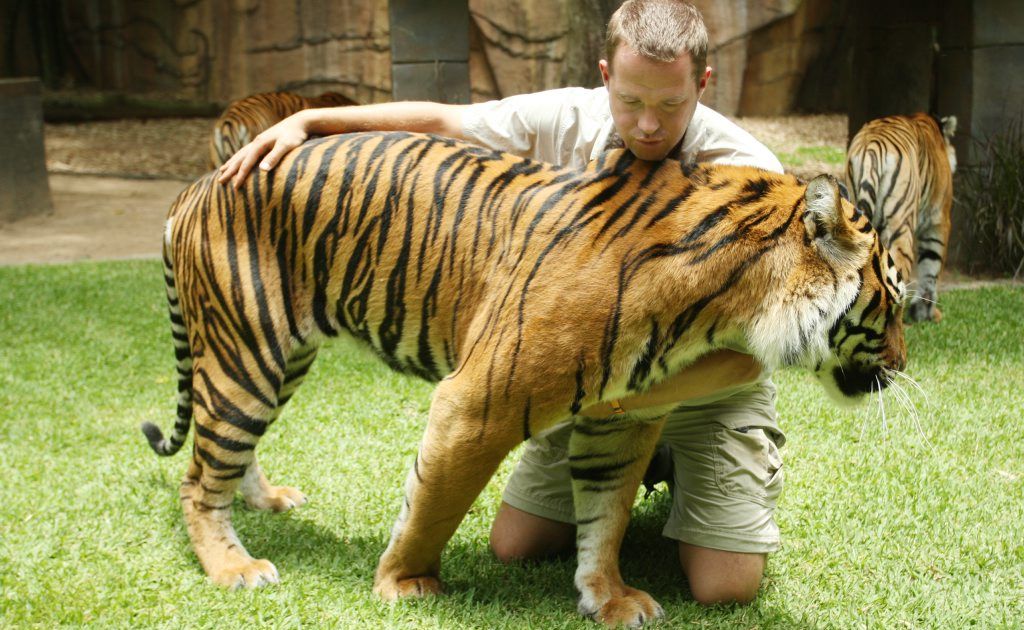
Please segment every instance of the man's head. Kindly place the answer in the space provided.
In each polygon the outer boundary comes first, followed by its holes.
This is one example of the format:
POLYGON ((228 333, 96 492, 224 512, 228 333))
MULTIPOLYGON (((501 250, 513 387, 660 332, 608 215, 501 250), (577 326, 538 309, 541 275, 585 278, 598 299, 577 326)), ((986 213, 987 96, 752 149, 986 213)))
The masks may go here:
POLYGON ((616 129, 628 148, 641 159, 652 160, 664 159, 682 138, 693 115, 698 101, 706 86, 711 70, 706 64, 708 35, 700 13, 691 5, 680 0, 626 0, 610 19, 606 40, 606 58, 598 63, 605 85, 608 89, 611 109, 616 129))

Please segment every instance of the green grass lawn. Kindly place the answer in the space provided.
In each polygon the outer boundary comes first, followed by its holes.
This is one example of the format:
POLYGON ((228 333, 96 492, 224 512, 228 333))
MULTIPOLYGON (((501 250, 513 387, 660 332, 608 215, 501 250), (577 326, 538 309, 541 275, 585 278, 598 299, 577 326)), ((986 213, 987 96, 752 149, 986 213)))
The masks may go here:
POLYGON ((828 146, 806 146, 798 148, 791 152, 778 152, 777 157, 787 167, 798 167, 803 166, 809 162, 820 162, 839 169, 845 164, 846 154, 844 147, 828 146))
MULTIPOLYGON (((189 547, 176 492, 188 455, 154 456, 137 427, 145 419, 170 427, 175 403, 174 366, 158 261, 0 268, 0 627, 73 625, 169 627, 332 626, 435 628, 480 627, 590 628, 576 613, 572 561, 505 567, 494 561, 487 548, 488 528, 514 457, 505 463, 447 547, 443 572, 449 596, 385 606, 371 593, 372 574, 401 501, 401 487, 425 421, 432 386, 388 371, 368 353, 342 341, 328 344, 303 387, 260 446, 260 460, 273 482, 297 486, 309 495, 310 503, 283 516, 246 510, 238 501, 234 522, 249 551, 276 563, 283 583, 257 591, 225 592, 209 584, 189 547)), ((908 330, 912 374, 924 392, 911 391, 920 425, 887 393, 884 422, 877 403, 842 411, 831 405, 808 374, 779 373, 781 424, 788 435, 785 490, 778 515, 784 546, 770 561, 762 595, 753 606, 703 609, 690 601, 678 570, 673 544, 659 535, 668 506, 664 492, 640 503, 624 544, 623 573, 632 585, 649 590, 666 607, 664 626, 774 628, 1015 627, 1024 614, 1024 289, 1004 287, 942 293, 945 321, 908 330)))

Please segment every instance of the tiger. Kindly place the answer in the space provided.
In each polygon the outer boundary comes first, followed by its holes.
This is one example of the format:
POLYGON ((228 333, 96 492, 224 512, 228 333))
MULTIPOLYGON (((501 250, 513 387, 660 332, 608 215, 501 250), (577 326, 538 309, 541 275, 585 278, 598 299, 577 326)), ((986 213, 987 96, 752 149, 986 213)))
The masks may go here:
POLYGON ((402 132, 365 132, 314 139, 293 150, 275 170, 254 172, 240 189, 218 184, 212 172, 183 191, 169 210, 163 246, 164 271, 179 381, 177 419, 168 437, 152 422, 141 426, 151 446, 160 456, 176 453, 195 424, 191 459, 179 491, 192 547, 212 582, 231 588, 276 583, 280 576, 271 561, 248 555, 230 521, 236 490, 252 508, 284 511, 306 502, 299 489, 271 485, 256 460, 255 446, 299 387, 325 339, 342 334, 361 340, 395 370, 436 382, 425 432, 405 482, 403 502, 374 576, 374 591, 385 600, 440 593, 440 552, 504 457, 519 443, 559 423, 573 422, 570 455, 578 528, 579 612, 608 625, 636 625, 663 613, 649 593, 627 586, 619 575, 618 552, 634 497, 671 405, 591 418, 578 413, 590 405, 641 393, 714 349, 742 347, 766 367, 804 366, 839 400, 854 401, 884 388, 906 362, 902 316, 903 282, 866 216, 840 197, 837 179, 824 174, 804 185, 794 177, 743 167, 641 161, 625 149, 607 152, 583 169, 561 168, 439 136, 402 132))
POLYGON ((853 200, 861 211, 867 214, 893 257, 902 276, 913 289, 906 310, 909 321, 941 321, 942 314, 937 305, 937 283, 946 258, 950 232, 950 210, 953 197, 952 176, 956 169, 956 153, 951 141, 958 123, 954 115, 938 119, 927 114, 918 113, 910 116, 889 116, 870 121, 857 132, 849 146, 846 167, 846 175, 853 200))
POLYGON ((305 97, 292 92, 280 91, 254 94, 232 102, 215 121, 209 144, 209 168, 217 169, 241 148, 250 142, 261 132, 291 115, 305 109, 327 107, 356 105, 355 101, 337 92, 326 92, 314 97, 305 97))

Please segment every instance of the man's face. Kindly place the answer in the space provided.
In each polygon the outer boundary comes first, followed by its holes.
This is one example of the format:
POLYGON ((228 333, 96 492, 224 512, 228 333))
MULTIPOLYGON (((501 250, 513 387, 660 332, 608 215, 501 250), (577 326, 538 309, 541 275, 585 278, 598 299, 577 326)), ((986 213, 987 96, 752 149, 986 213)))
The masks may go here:
POLYGON ((652 161, 664 159, 682 138, 693 116, 697 103, 707 84, 712 68, 706 67, 699 83, 695 79, 690 54, 684 54, 671 62, 661 62, 637 55, 626 44, 620 44, 615 52, 611 72, 607 60, 600 60, 599 65, 605 85, 609 93, 611 111, 615 127, 628 148, 639 158, 652 161))

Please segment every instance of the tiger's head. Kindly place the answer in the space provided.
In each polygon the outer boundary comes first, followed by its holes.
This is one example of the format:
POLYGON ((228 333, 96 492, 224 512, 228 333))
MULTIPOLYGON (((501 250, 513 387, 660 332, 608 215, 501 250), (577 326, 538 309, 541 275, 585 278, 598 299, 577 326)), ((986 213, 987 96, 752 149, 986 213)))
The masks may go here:
POLYGON ((866 215, 841 196, 837 179, 823 174, 808 183, 804 196, 800 230, 803 246, 788 258, 788 267, 782 277, 783 290, 757 322, 751 340, 756 356, 769 358, 769 364, 802 366, 811 370, 833 398, 843 402, 851 402, 887 387, 893 374, 904 369, 906 362, 903 317, 904 284, 893 260, 884 247, 866 215))
POLYGON ((957 163, 956 152, 952 142, 953 137, 956 132, 958 122, 956 116, 952 115, 939 119, 939 126, 942 133, 944 146, 947 159, 952 173, 956 173, 957 163))
POLYGON ((838 401, 851 401, 888 386, 893 372, 902 371, 907 363, 903 324, 904 283, 892 258, 883 246, 869 219, 852 204, 841 196, 837 181, 830 176, 818 176, 807 185, 804 225, 812 246, 827 265, 855 291, 829 330, 827 336, 828 353, 816 360, 813 369, 815 376, 838 401))

